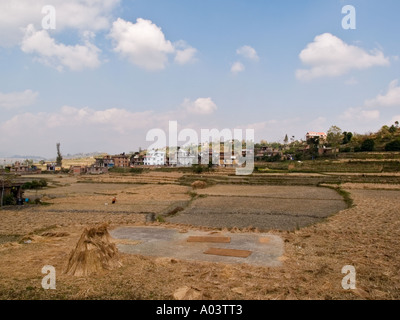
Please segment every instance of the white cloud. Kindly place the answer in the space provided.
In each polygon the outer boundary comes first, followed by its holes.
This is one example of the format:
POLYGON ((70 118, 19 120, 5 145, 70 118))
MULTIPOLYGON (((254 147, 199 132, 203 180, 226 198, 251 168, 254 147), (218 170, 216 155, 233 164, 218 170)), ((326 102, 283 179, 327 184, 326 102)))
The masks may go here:
POLYGON ((61 43, 57 43, 49 34, 46 30, 36 31, 34 25, 29 25, 25 31, 25 36, 21 44, 21 50, 26 53, 34 54, 39 62, 57 68, 60 72, 66 67, 74 71, 79 71, 86 68, 96 68, 101 64, 98 55, 101 50, 89 41, 93 37, 93 33, 88 32, 85 33, 84 45, 67 46, 61 43))
POLYGON ((250 46, 246 46, 248 45, 244 46, 240 47, 242 48, 237 49, 237 54, 246 58, 254 61, 258 61, 259 59, 258 55, 255 49, 250 46))
POLYGON ((389 85, 389 87, 387 93, 383 95, 379 94, 376 98, 369 100, 368 99, 365 103, 366 107, 399 107, 400 105, 400 90, 399 81, 397 80, 393 80, 389 85))
POLYGON ((148 70, 160 70, 164 69, 168 61, 168 54, 174 53, 175 49, 171 42, 165 39, 165 36, 161 29, 150 21, 139 18, 135 24, 120 18, 114 22, 110 34, 111 39, 114 41, 114 50, 129 60, 134 64, 148 70))
POLYGON ((49 2, 48 0, 0 0, 0 46, 13 46, 19 44, 24 34, 22 29, 31 24, 40 29, 42 20, 45 16, 42 12, 42 8, 46 5, 52 5, 56 10, 56 23, 57 27, 56 32, 70 28, 85 31, 83 30, 97 31, 109 29, 113 11, 119 4, 121 0, 53 0, 49 2))
POLYGON ((65 106, 60 109, 52 112, 43 112, 35 113, 31 112, 19 114, 0 124, 0 145, 10 153, 24 153, 48 155, 48 149, 52 150, 56 142, 60 141, 63 145, 68 144, 74 150, 82 150, 78 152, 87 150, 96 151, 105 150, 102 148, 121 148, 121 152, 131 147, 131 143, 138 142, 145 140, 145 131, 152 127, 156 122, 153 111, 133 112, 123 109, 113 108, 99 111, 89 108, 77 108, 65 106), (136 136, 141 138, 133 142, 136 136), (23 150, 17 149, 23 145, 23 150))
POLYGON ((312 43, 308 44, 306 48, 301 52, 299 57, 302 63, 310 67, 310 69, 303 69, 297 70, 296 75, 299 80, 310 80, 321 77, 334 77, 346 74, 352 70, 360 70, 369 68, 375 66, 386 66, 390 65, 389 58, 385 57, 382 51, 376 49, 368 53, 364 50, 356 46, 347 44, 337 37, 329 33, 325 33, 316 37, 312 43))
POLYGON ((189 99, 185 99, 183 106, 189 113, 200 115, 209 115, 214 113, 217 109, 217 105, 213 102, 211 98, 200 98, 195 101, 190 101, 189 99))
POLYGON ((199 99, 194 102, 185 99, 187 110, 181 106, 173 110, 162 112, 157 112, 150 110, 142 112, 136 112, 118 108, 111 108, 104 110, 97 110, 89 107, 79 108, 68 106, 49 112, 28 112, 18 114, 7 120, 0 120, 0 144, 3 150, 10 154, 26 154, 41 155, 49 157, 54 156, 55 143, 61 141, 63 153, 70 153, 100 151, 114 153, 135 150, 140 146, 146 148, 153 142, 146 142, 146 135, 149 130, 156 128, 163 129, 167 134, 169 121, 178 121, 181 129, 191 128, 200 132, 200 128, 213 127, 212 120, 205 117, 199 117, 198 114, 208 114, 217 108, 211 99, 199 99))
POLYGON ((238 61, 234 63, 231 68, 231 72, 234 74, 236 74, 244 71, 245 70, 245 66, 240 62, 238 61))
POLYGON ((165 69, 169 59, 169 55, 175 54, 175 63, 182 65, 196 61, 195 57, 197 50, 181 40, 173 44, 166 38, 161 28, 151 21, 140 18, 134 23, 120 19, 114 22, 109 36, 113 40, 114 46, 114 51, 118 53, 123 57, 127 59, 132 63, 147 70, 153 71, 165 69))
POLYGON ((361 107, 358 107, 354 108, 350 108, 343 113, 340 117, 340 119, 347 121, 359 121, 368 122, 378 120, 380 117, 380 111, 378 110, 366 110, 361 107))
POLYGON ((28 106, 33 104, 36 100, 39 94, 36 92, 31 91, 33 90, 25 90, 27 91, 19 92, 14 92, 5 94, 0 92, 0 108, 11 109, 28 106))
POLYGON ((184 41, 180 41, 173 45, 175 46, 176 51, 175 62, 178 64, 183 65, 195 62, 196 60, 195 56, 198 50, 190 46, 184 41))

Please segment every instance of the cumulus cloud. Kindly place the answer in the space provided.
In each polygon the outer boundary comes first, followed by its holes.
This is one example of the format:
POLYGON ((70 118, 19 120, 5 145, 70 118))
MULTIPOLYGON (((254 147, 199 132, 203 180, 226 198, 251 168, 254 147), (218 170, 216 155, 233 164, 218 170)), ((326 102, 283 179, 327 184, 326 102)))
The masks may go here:
POLYGON ((379 94, 376 98, 369 100, 368 99, 365 103, 366 107, 399 107, 400 105, 400 90, 399 81, 397 80, 393 80, 389 85, 389 87, 386 93, 387 94, 379 94))
POLYGON ((19 44, 24 35, 23 29, 28 25, 32 24, 37 28, 41 27, 42 20, 45 16, 42 12, 43 6, 51 4, 56 10, 57 32, 66 29, 71 28, 83 31, 85 30, 96 31, 105 30, 109 28, 113 10, 119 5, 120 0, 54 0, 50 2, 46 0, 2 0, 0 3, 0 46, 13 46, 19 44))
POLYGON ((120 18, 114 22, 109 37, 113 40, 114 46, 114 51, 118 53, 123 57, 127 59, 132 63, 144 69, 152 71, 165 69, 170 55, 175 54, 175 62, 182 65, 195 61, 196 49, 188 45, 183 41, 179 41, 174 46, 171 41, 167 40, 161 28, 151 21, 140 18, 134 23, 120 18))
POLYGON ((36 31, 34 25, 29 25, 25 31, 25 35, 21 44, 21 50, 26 53, 35 55, 36 59, 43 64, 57 68, 60 72, 66 67, 73 71, 79 71, 86 68, 96 69, 101 64, 99 57, 100 49, 90 42, 93 34, 89 32, 85 33, 84 45, 71 46, 58 43, 52 38, 46 30, 36 31))
MULTIPOLYGON (((146 142, 146 135, 149 130, 159 128, 168 131, 169 121, 178 121, 180 126, 197 130, 205 127, 200 124, 205 120, 204 116, 199 118, 198 114, 208 114, 217 108, 211 99, 199 99, 193 102, 185 99, 185 106, 190 109, 187 110, 181 107, 170 111, 160 112, 149 110, 142 112, 137 112, 119 108, 111 108, 103 110, 98 110, 89 107, 81 108, 67 106, 48 112, 25 112, 16 115, 7 120, 0 119, 0 146, 10 154, 20 153, 20 146, 24 145, 24 153, 29 154, 42 155, 50 157, 54 155, 53 150, 56 142, 61 142, 63 150, 70 153, 99 151, 112 153, 135 150, 140 146, 145 148, 151 145, 151 142, 146 142)), ((212 127, 212 119, 208 119, 206 124, 212 127)))
POLYGON ((255 49, 250 46, 246 46, 248 45, 244 46, 240 47, 242 48, 237 49, 237 54, 241 56, 250 60, 257 61, 259 60, 259 57, 255 49))
POLYGON ((358 107, 354 108, 350 108, 343 113, 340 117, 340 119, 347 121, 359 121, 368 122, 378 120, 380 117, 380 111, 378 110, 367 110, 361 107, 358 107))
POLYGON ((245 66, 240 62, 238 61, 234 63, 231 68, 231 72, 234 74, 237 74, 244 71, 245 70, 245 66))
POLYGON ((114 22, 110 35, 111 38, 114 42, 114 51, 118 52, 124 57, 128 59, 134 64, 149 70, 159 70, 164 69, 168 60, 168 54, 174 53, 175 50, 171 42, 166 39, 161 29, 150 21, 139 18, 135 24, 120 18, 114 22))
POLYGON ((217 105, 213 102, 211 98, 199 98, 195 101, 192 101, 188 99, 185 99, 183 106, 189 113, 200 115, 209 115, 214 113, 217 109, 217 105))
POLYGON ((366 122, 380 119, 381 112, 380 112, 379 108, 392 107, 400 107, 400 88, 398 80, 393 80, 389 85, 388 89, 386 93, 377 95, 375 98, 365 101, 364 106, 360 107, 351 108, 347 110, 341 115, 341 119, 345 120, 368 121, 366 122))
POLYGON ((301 52, 299 57, 303 64, 310 67, 309 69, 299 69, 296 73, 297 78, 301 80, 310 80, 322 77, 336 77, 346 74, 352 70, 360 70, 370 68, 376 66, 386 66, 390 65, 389 58, 385 57, 382 51, 376 49, 368 52, 361 48, 356 46, 347 44, 339 38, 329 33, 316 36, 313 43, 308 44, 306 48, 301 52))
POLYGON ((175 62, 178 64, 183 65, 195 62, 196 60, 195 56, 198 50, 190 46, 184 41, 180 41, 173 45, 175 46, 176 51, 175 62))
POLYGON ((26 90, 22 92, 14 92, 5 94, 0 92, 0 108, 11 109, 13 109, 28 106, 33 104, 36 100, 39 94, 36 92, 31 91, 33 90, 26 90))

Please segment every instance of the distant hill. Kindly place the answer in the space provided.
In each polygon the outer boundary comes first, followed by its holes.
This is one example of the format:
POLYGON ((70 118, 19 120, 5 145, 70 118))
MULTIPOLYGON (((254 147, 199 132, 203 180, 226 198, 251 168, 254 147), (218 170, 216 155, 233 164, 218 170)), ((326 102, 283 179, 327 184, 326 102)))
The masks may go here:
POLYGON ((92 157, 96 157, 107 154, 108 153, 100 152, 94 152, 90 153, 86 153, 70 154, 62 155, 63 157, 63 159, 76 159, 92 157))
POLYGON ((46 158, 41 156, 25 155, 14 155, 9 157, 5 157, 3 158, 20 159, 27 159, 31 160, 29 159, 36 160, 45 160, 46 158))

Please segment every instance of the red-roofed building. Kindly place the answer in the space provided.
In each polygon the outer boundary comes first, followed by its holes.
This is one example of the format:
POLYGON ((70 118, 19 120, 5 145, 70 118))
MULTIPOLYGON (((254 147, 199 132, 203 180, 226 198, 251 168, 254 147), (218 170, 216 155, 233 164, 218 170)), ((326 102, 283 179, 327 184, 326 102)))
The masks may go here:
POLYGON ((306 135, 306 140, 310 140, 309 139, 318 137, 320 140, 321 141, 326 141, 327 137, 327 134, 324 132, 308 132, 306 135))

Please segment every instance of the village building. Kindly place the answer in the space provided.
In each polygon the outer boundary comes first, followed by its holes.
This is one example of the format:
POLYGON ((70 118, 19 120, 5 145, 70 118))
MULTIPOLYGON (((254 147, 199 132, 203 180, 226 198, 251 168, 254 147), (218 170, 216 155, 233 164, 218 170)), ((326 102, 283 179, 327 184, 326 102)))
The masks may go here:
POLYGON ((134 166, 140 166, 144 165, 144 156, 140 154, 136 154, 131 157, 130 162, 131 167, 134 166))
POLYGON ((99 167, 94 165, 88 168, 87 169, 86 173, 89 174, 95 175, 106 174, 109 172, 109 168, 107 167, 99 167))
POLYGON ((306 137, 306 141, 313 138, 319 138, 320 140, 320 142, 325 142, 327 139, 327 134, 324 132, 307 132, 306 137))
POLYGON ((42 171, 35 166, 25 165, 17 161, 11 166, 6 167, 10 173, 29 174, 40 174, 41 172, 42 171))
POLYGON ((49 172, 55 172, 57 169, 57 164, 55 163, 50 163, 46 164, 46 171, 49 172))
POLYGON ((174 152, 174 154, 168 158, 168 165, 170 166, 183 167, 189 167, 193 165, 198 163, 199 156, 189 150, 186 150, 182 148, 179 148, 178 151, 174 152))
POLYGON ((131 167, 130 166, 130 157, 124 153, 121 153, 123 154, 113 156, 111 157, 114 163, 114 167, 121 168, 131 167))
POLYGON ((144 158, 144 165, 147 166, 164 166, 166 163, 166 155, 165 151, 151 150, 150 149, 144 158))
POLYGON ((87 173, 87 169, 89 169, 85 166, 71 166, 69 172, 74 175, 80 175, 85 174, 87 173))
POLYGON ((110 168, 114 167, 114 160, 112 157, 112 156, 107 155, 107 156, 96 158, 95 157, 95 161, 96 161, 94 166, 97 167, 101 167, 110 168))
POLYGON ((6 197, 12 196, 14 199, 16 204, 22 204, 22 201, 24 193, 22 186, 23 186, 24 182, 19 181, 21 182, 10 181, 3 178, 0 178, 0 196, 3 200, 4 201, 6 197))

